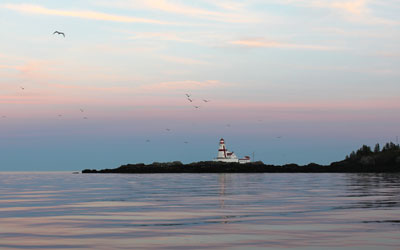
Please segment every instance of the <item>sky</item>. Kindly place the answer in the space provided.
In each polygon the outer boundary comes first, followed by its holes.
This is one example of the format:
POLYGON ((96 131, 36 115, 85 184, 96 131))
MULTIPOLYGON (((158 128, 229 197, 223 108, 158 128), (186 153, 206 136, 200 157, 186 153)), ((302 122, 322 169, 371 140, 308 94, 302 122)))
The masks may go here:
POLYGON ((395 140, 400 134, 400 2, 396 0, 168 0, 58 0, 0 0, 0 171, 66 171, 90 168, 114 168, 122 164, 181 161, 185 163, 210 160, 216 156, 220 137, 224 138, 228 148, 240 157, 249 155, 268 164, 311 163, 326 164, 344 159, 347 154, 365 144, 370 146, 395 140), (53 34, 54 30, 64 32, 65 36, 53 34), (190 94, 191 102, 185 97, 190 94))

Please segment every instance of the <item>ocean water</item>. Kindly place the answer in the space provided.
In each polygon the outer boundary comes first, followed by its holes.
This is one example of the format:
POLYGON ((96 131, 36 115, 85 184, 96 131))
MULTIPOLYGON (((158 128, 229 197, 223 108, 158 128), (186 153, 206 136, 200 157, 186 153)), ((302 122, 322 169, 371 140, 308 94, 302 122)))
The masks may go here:
POLYGON ((305 249, 400 249, 400 174, 191 174, 82 174, 60 173, 0 173, 0 249, 212 249, 278 249, 282 248, 305 249))

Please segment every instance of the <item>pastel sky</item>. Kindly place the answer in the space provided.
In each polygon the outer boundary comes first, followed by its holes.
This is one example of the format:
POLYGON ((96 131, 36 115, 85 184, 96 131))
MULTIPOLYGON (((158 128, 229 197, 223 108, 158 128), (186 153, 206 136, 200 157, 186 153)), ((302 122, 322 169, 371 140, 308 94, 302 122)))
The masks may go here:
POLYGON ((400 134, 400 5, 398 0, 190 0, 57 0, 0 0, 0 139, 1 171, 17 171, 80 170, 84 168, 113 168, 126 163, 180 160, 185 163, 216 158, 219 139, 224 137, 228 148, 240 156, 255 154, 255 159, 271 164, 297 163, 302 164, 313 162, 324 164, 343 159, 348 153, 364 144, 371 145, 395 140, 400 134), (65 33, 66 37, 52 34, 57 30, 65 33), (186 99, 185 93, 191 94, 192 103, 186 99))

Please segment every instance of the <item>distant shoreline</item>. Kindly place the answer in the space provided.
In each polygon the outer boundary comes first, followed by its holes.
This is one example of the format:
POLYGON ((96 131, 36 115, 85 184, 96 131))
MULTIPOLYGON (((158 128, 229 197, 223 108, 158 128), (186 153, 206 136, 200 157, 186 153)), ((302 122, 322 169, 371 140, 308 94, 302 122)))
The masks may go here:
POLYGON ((396 172, 400 173, 400 163, 396 166, 357 165, 350 165, 345 162, 336 162, 329 165, 320 165, 313 163, 306 165, 300 166, 296 164, 289 164, 276 166, 274 165, 267 165, 261 162, 256 162, 244 164, 234 163, 225 163, 219 162, 206 161, 187 164, 183 164, 179 162, 155 163, 146 165, 144 164, 131 164, 123 165, 118 168, 112 169, 95 170, 87 169, 83 170, 82 173, 132 173, 136 174, 145 173, 394 173, 396 172))
POLYGON ((400 173, 400 146, 391 142, 387 144, 380 150, 379 144, 376 145, 373 152, 369 146, 364 145, 358 150, 353 152, 342 161, 334 162, 329 165, 321 165, 313 163, 306 165, 289 164, 276 166, 265 164, 260 161, 243 164, 208 161, 204 161, 185 164, 178 161, 162 163, 155 162, 147 165, 142 163, 123 165, 117 168, 100 170, 90 169, 83 170, 82 173, 130 173, 134 174, 145 173, 400 173))

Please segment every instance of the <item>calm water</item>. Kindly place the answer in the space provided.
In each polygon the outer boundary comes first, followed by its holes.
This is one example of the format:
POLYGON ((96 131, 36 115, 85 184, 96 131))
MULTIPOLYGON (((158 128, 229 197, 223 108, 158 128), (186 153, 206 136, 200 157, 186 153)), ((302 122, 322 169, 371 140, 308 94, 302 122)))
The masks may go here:
POLYGON ((200 249, 204 248, 219 249, 269 249, 284 248, 311 249, 400 249, 400 175, 352 174, 166 174, 132 175, 49 173, 0 173, 0 249, 200 249))

